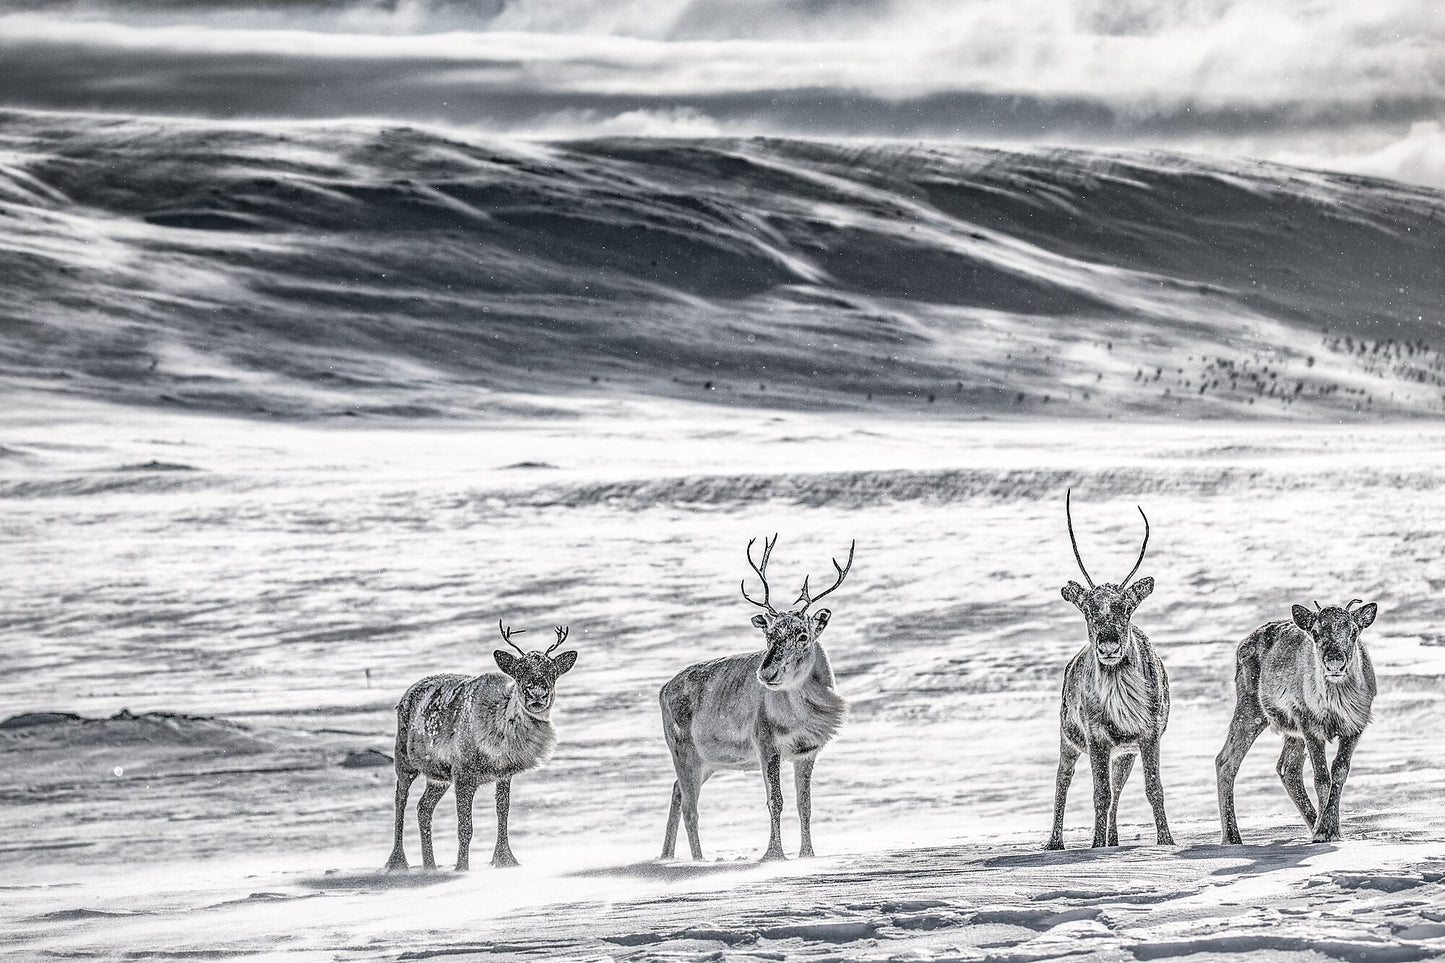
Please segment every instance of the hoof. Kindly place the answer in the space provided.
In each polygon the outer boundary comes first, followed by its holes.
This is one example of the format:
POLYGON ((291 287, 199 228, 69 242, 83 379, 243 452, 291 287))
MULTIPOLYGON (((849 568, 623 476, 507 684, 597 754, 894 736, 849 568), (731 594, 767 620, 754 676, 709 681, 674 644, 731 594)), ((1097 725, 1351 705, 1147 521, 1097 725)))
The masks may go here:
POLYGON ((761 856, 761 861, 782 861, 786 860, 785 854, 780 850, 772 850, 770 849, 761 856))
POLYGON ((1314 833, 1311 840, 1314 843, 1325 843, 1341 841, 1341 836, 1338 831, 1322 831, 1314 833))
POLYGON ((1157 845, 1166 846, 1172 846, 1177 845, 1169 833, 1159 834, 1157 841, 1157 845))
POLYGON ((384 868, 384 872, 389 873, 401 873, 408 872, 410 867, 405 860, 397 861, 393 860, 388 862, 384 868))
POLYGON ((518 867, 520 864, 510 852, 495 855, 491 861, 491 865, 496 868, 509 868, 518 867))
POLYGON ((1063 842, 1060 840, 1050 840, 1044 849, 1047 851, 1061 851, 1065 849, 1063 842))
POLYGON ((811 847, 800 850, 799 854, 799 858, 814 858, 815 854, 812 848, 811 847))

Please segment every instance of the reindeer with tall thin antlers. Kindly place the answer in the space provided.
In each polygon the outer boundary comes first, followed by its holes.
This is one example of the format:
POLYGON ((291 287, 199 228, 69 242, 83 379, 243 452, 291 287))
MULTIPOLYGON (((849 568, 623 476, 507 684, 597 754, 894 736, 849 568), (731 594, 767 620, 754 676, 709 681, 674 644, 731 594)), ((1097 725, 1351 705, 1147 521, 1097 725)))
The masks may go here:
POLYGON ((1216 758, 1217 786, 1224 844, 1241 844, 1234 806, 1234 783, 1242 761, 1266 725, 1285 736, 1276 771, 1317 843, 1340 840, 1339 808, 1355 748, 1370 718, 1377 687, 1372 662, 1359 635, 1376 620, 1377 608, 1375 602, 1353 609, 1361 600, 1353 599, 1345 607, 1292 606, 1290 621, 1272 621, 1255 630, 1239 644, 1236 654, 1237 703, 1224 746, 1216 758), (1302 778, 1306 754, 1311 764, 1318 808, 1310 800, 1302 778), (1338 739, 1338 748, 1332 765, 1326 757, 1327 742, 1338 739))
POLYGON ((747 560, 764 586, 761 602, 751 597, 742 583, 743 599, 764 610, 750 620, 764 635, 764 650, 700 663, 682 670, 661 688, 659 698, 666 738, 676 771, 662 857, 673 857, 679 818, 685 823, 692 859, 702 859, 698 825, 698 801, 702 785, 717 771, 762 769, 771 824, 770 837, 763 859, 783 859, 780 823, 782 808, 781 765, 784 760, 793 764, 801 837, 800 857, 814 855, 811 834, 811 777, 817 753, 838 732, 847 704, 834 690, 834 677, 827 655, 818 638, 832 616, 826 607, 809 614, 809 607, 840 587, 852 567, 856 542, 851 545, 846 566, 832 560, 837 579, 830 588, 814 596, 805 577, 801 594, 789 611, 780 611, 772 605, 766 569, 778 537, 766 539, 760 563, 753 561, 752 551, 756 538, 748 543, 747 560))
POLYGON ((1061 733, 1053 827, 1047 849, 1063 849, 1063 828, 1067 795, 1078 756, 1087 751, 1093 780, 1094 824, 1093 847, 1118 846, 1117 812, 1121 793, 1138 755, 1143 763, 1146 795, 1153 809, 1158 845, 1174 844, 1167 823, 1160 771, 1160 742, 1167 725, 1170 705, 1168 679, 1163 665, 1147 636, 1131 622, 1136 608, 1153 591, 1154 581, 1150 576, 1130 584, 1145 558, 1149 536, 1149 521, 1139 507, 1146 531, 1138 560, 1122 582, 1095 585, 1084 566, 1072 527, 1071 492, 1066 494, 1066 520, 1075 558, 1089 588, 1070 580, 1060 593, 1084 615, 1090 641, 1066 666, 1061 705, 1061 733))
POLYGON ((424 868, 435 869, 431 826, 433 811, 450 784, 455 786, 459 843, 456 870, 468 870, 474 793, 479 786, 494 781, 498 833, 491 865, 499 867, 517 866, 508 838, 511 778, 516 774, 536 768, 548 758, 557 740, 550 718, 558 678, 574 666, 578 652, 568 650, 552 656, 568 637, 568 627, 556 626, 556 641, 545 651, 526 652, 511 639, 516 632, 497 623, 503 639, 517 654, 498 649, 492 655, 503 674, 487 673, 473 678, 452 674, 430 676, 410 686, 398 704, 394 761, 396 778, 393 850, 386 869, 407 870, 403 839, 406 806, 411 785, 420 774, 428 781, 417 808, 424 868))

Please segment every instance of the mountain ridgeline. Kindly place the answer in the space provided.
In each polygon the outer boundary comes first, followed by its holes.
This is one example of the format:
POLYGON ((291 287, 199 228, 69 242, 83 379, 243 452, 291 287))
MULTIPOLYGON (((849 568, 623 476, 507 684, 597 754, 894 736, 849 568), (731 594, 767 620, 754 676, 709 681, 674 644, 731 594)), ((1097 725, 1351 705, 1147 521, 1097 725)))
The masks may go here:
POLYGON ((877 411, 959 417, 1401 418, 1445 415, 1445 194, 1420 187, 1260 163, 1173 155, 777 140, 618 139, 538 143, 377 122, 285 123, 206 121, 7 111, 0 115, 0 371, 7 388, 65 393, 124 403, 285 417, 414 416, 545 410, 560 399, 654 397, 747 407, 877 411))

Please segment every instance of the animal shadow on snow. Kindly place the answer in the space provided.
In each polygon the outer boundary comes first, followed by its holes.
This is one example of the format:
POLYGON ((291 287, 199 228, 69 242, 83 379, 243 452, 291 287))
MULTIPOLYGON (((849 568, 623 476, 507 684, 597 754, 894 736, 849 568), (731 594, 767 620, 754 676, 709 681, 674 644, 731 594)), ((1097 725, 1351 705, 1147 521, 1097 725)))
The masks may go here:
POLYGON ((759 869, 763 864, 756 860, 742 860, 707 862, 651 860, 618 866, 599 867, 576 871, 565 875, 578 878, 631 878, 662 881, 697 878, 725 873, 759 869))
POLYGON ((1214 876, 1254 875, 1297 867, 1311 858, 1334 851, 1337 847, 1333 845, 1301 841, 1297 842, 1276 842, 1253 845, 1232 845, 1208 844, 1192 846, 1178 850, 1175 854, 1182 859, 1219 859, 1242 860, 1242 864, 1224 866, 1212 871, 1214 876))
POLYGON ((417 870, 406 872, 390 872, 379 870, 352 872, 337 872, 304 878, 297 881, 297 885, 316 890, 336 890, 357 891, 423 888, 451 881, 466 878, 466 874, 447 871, 431 871, 417 870))

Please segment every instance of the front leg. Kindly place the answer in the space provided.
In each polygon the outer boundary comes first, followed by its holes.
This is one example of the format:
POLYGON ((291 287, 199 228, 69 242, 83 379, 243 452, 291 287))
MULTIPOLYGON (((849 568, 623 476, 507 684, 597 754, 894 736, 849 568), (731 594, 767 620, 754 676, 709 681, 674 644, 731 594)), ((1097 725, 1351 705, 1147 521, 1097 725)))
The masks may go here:
POLYGON ((781 758, 775 748, 768 747, 760 750, 762 754, 762 769, 770 818, 770 838, 768 847, 763 856, 763 860, 786 859, 782 849, 780 826, 783 801, 781 786, 781 758))
POLYGON ((1107 833, 1108 813, 1111 800, 1110 761, 1111 756, 1110 748, 1095 740, 1089 747, 1090 762, 1093 782, 1094 822, 1093 848, 1101 848, 1107 845, 1107 833))
POLYGON ((1057 771, 1053 826, 1047 850, 1064 850, 1063 835, 1067 796, 1080 751, 1061 732, 1060 745, 1060 756, 1057 771))
POLYGON ((1352 755, 1359 739, 1359 734, 1351 736, 1340 736, 1337 754, 1330 771, 1331 781, 1331 788, 1327 803, 1320 805, 1320 819, 1313 837, 1313 842, 1330 842, 1340 840, 1339 812, 1344 785, 1350 770, 1352 755))
POLYGON ((1146 795, 1151 805, 1156 825, 1156 839, 1158 845, 1175 845, 1168 827, 1160 769, 1160 743, 1158 737, 1141 739, 1140 752, 1144 773, 1146 795))
POLYGON ((510 776, 497 779, 495 790, 497 825, 497 834, 492 865, 499 868, 514 867, 519 865, 510 848, 508 829, 508 824, 510 805, 510 776))
POLYGON ((814 857, 814 852, 811 837, 811 777, 816 756, 812 754, 795 759, 794 764, 794 771, 797 807, 801 826, 801 834, 800 857, 814 857))
MULTIPOLYGON (((1331 772, 1327 757, 1327 745, 1323 738, 1314 734, 1306 734, 1304 738, 1312 766, 1318 812, 1311 841, 1318 842, 1329 841, 1326 823, 1329 802, 1332 794, 1331 783, 1331 772)), ((1338 839, 1338 829, 1336 824, 1334 838, 1338 839)))
POLYGON ((460 777, 454 786, 458 825, 458 852, 456 866, 457 871, 469 871, 469 848, 473 833, 473 800, 476 789, 476 783, 460 777))

